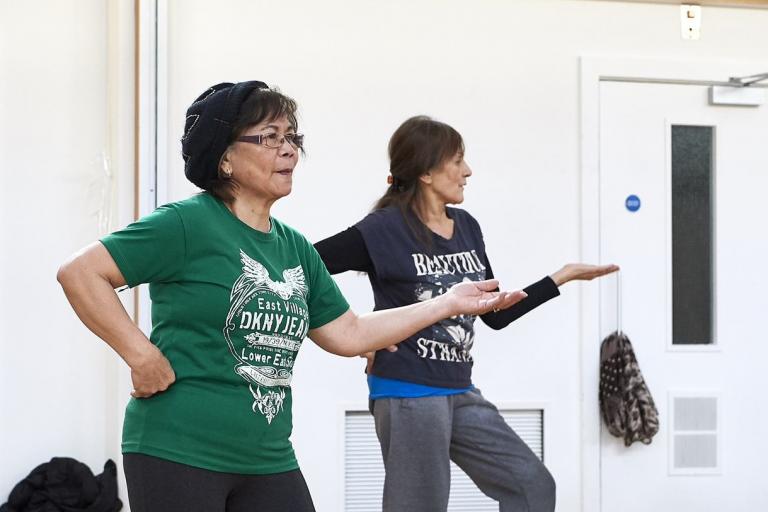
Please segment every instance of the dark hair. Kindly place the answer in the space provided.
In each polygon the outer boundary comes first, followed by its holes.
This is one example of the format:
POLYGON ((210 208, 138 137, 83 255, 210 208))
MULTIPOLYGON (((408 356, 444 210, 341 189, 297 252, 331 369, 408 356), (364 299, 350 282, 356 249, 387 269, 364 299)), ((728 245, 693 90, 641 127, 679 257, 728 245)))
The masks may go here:
MULTIPOLYGON (((298 131, 297 112, 297 104, 293 99, 283 94, 275 88, 259 88, 252 91, 243 103, 234 121, 227 141, 229 146, 248 129, 263 122, 269 122, 286 116, 294 130, 298 131)), ((222 201, 229 202, 234 199, 233 191, 238 186, 234 181, 223 176, 219 169, 215 178, 210 179, 203 188, 222 201)))
POLYGON ((375 203, 373 210, 395 205, 401 210, 407 223, 418 240, 430 250, 432 244, 432 237, 428 228, 421 222, 416 222, 422 217, 418 207, 421 199, 420 176, 437 167, 458 153, 464 151, 464 144, 461 135, 449 125, 422 115, 409 118, 399 126, 390 139, 388 149, 390 164, 391 183, 382 197, 375 203))

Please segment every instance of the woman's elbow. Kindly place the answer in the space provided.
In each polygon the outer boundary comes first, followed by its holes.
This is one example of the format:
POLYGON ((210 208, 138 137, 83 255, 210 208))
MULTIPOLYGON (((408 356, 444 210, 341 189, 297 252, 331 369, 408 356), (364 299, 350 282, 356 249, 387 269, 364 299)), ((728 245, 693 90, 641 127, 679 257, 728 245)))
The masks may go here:
POLYGON ((67 284, 71 282, 73 274, 74 274, 73 263, 70 259, 59 267, 56 275, 56 279, 63 288, 66 288, 67 284))
POLYGON ((335 346, 328 349, 329 352, 337 356, 351 358, 360 355, 359 351, 356 347, 346 344, 340 344, 335 346))
POLYGON ((82 274, 83 266, 78 257, 71 257, 60 266, 56 275, 56 279, 65 291, 71 287, 79 278, 82 274))
POLYGON ((309 338, 313 340, 315 344, 325 351, 331 354, 343 357, 353 357, 359 355, 359 351, 356 346, 341 339, 336 336, 321 335, 320 333, 309 332, 309 338))

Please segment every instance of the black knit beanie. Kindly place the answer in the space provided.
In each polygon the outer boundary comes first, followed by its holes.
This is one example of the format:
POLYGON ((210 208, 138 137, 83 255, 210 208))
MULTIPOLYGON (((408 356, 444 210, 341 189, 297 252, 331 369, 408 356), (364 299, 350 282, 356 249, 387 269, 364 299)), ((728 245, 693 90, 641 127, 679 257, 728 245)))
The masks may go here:
POLYGON ((192 183, 201 188, 218 176, 219 162, 229 143, 229 137, 242 105, 253 90, 269 88, 265 83, 258 81, 247 81, 236 83, 222 83, 212 86, 199 96, 187 110, 184 132, 182 139, 182 153, 185 164, 185 175, 192 183))

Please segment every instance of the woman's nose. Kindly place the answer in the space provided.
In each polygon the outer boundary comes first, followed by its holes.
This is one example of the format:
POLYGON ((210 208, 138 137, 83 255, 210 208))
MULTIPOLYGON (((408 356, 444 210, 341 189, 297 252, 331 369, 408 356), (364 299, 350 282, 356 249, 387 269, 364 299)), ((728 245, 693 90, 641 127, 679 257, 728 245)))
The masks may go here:
POLYGON ((282 143, 278 149, 280 156, 290 158, 294 156, 296 149, 288 140, 287 138, 283 138, 282 143))

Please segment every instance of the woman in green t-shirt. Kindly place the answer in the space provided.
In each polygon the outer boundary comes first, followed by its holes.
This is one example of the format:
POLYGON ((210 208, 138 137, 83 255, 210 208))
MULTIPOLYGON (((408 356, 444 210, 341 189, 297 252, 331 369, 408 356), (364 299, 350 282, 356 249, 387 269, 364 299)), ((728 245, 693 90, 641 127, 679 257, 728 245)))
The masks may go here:
POLYGON ((352 312, 311 244, 301 234, 269 215, 273 203, 291 192, 293 172, 302 149, 303 136, 297 133, 296 102, 258 81, 219 84, 208 89, 188 109, 182 145, 186 177, 205 192, 158 208, 155 212, 83 249, 62 266, 57 277, 78 316, 86 326, 110 345, 129 365, 134 389, 126 411, 122 448, 132 512, 310 511, 315 509, 290 444, 293 364, 305 336, 335 355, 352 356, 386 347, 439 320, 459 314, 480 314, 509 306, 526 296, 523 292, 494 292, 496 280, 459 284, 440 297, 414 305, 358 316, 352 312), (113 289, 149 282, 153 327, 149 340, 130 319, 113 289))

